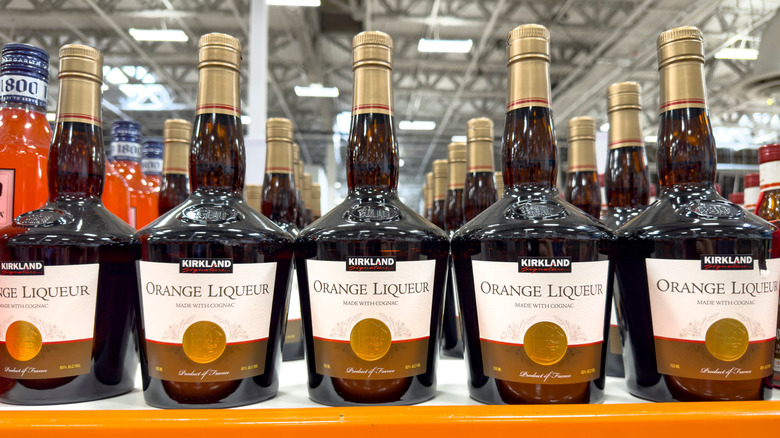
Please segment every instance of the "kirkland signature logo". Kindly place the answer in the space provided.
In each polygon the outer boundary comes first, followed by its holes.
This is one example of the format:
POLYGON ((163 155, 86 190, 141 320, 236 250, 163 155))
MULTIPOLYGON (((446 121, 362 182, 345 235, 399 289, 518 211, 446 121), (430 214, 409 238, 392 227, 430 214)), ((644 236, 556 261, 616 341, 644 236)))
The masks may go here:
POLYGON ((365 271, 370 271, 374 272, 379 271, 396 271, 396 257, 348 257, 346 263, 346 271, 354 271, 358 272, 365 271))
POLYGON ((231 259, 182 259, 180 262, 180 273, 233 273, 233 263, 231 259))
POLYGON ((518 268, 520 273, 568 273, 572 272, 571 263, 572 265, 571 257, 520 257, 518 260, 518 268))
POLYGON ((754 266, 754 259, 752 255, 701 255, 701 270, 752 270, 754 266))
POLYGON ((40 261, 35 261, 33 262, 4 262, 0 263, 0 275, 44 275, 44 262, 40 261))

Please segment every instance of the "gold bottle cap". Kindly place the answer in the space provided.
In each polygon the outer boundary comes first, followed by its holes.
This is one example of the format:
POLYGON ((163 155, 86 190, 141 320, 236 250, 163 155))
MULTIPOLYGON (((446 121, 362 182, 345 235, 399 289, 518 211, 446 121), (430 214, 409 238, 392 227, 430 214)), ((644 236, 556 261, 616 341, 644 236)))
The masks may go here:
POLYGON ((433 201, 434 179, 434 175, 432 171, 426 173, 426 184, 428 196, 428 200, 427 207, 429 207, 432 205, 433 201))
POLYGON ((353 69, 366 64, 377 64, 392 69, 393 57, 393 40, 388 34, 378 31, 367 31, 357 34, 353 39, 353 69))
POLYGON ((434 200, 437 201, 446 199, 446 194, 448 183, 448 161, 444 159, 438 159, 433 161, 434 187, 434 200))
POLYGON ((502 195, 504 187, 502 172, 500 171, 496 171, 495 173, 494 171, 495 184, 498 198, 500 199, 502 195))
POLYGON ((444 159, 438 159, 433 161, 433 170, 434 178, 446 178, 448 173, 448 161, 444 159))
POLYGON ((198 67, 199 69, 207 65, 218 65, 239 70, 241 61, 241 44, 239 40, 231 35, 220 33, 209 33, 201 37, 199 41, 199 62, 198 67))
POLYGON ((312 210, 314 216, 320 216, 321 212, 321 186, 317 183, 312 183, 312 210))
POLYGON ((570 142, 582 139, 595 140, 596 138, 596 123, 594 118, 585 116, 580 117, 576 117, 569 120, 568 127, 568 138, 570 142))
POLYGON ((77 44, 69 44, 61 47, 59 51, 60 64, 59 73, 60 78, 67 74, 77 73, 89 79, 102 83, 102 76, 103 56, 101 52, 91 47, 77 44))
POLYGON ((549 62, 550 58, 550 50, 549 46, 550 40, 550 34, 548 29, 542 25, 532 24, 527 24, 516 27, 510 31, 507 38, 508 64, 510 64, 521 59, 534 57, 543 59, 549 62))
POLYGON ((312 178, 312 175, 308 173, 304 172, 303 176, 304 202, 306 210, 311 209, 312 178))
POLYGON ((254 184, 246 184, 246 196, 247 202, 251 207, 257 211, 261 211, 262 195, 262 185, 254 184))
POLYGON ((467 146, 466 143, 450 143, 448 146, 448 162, 466 162, 466 150, 467 146))
POLYGON ((657 40, 658 59, 659 69, 672 62, 686 60, 690 61, 693 60, 704 62, 703 40, 703 35, 700 29, 692 26, 685 26, 669 30, 660 34, 657 40))
POLYGON ((192 131, 192 125, 189 121, 181 119, 167 119, 164 123, 164 142, 179 142, 189 144, 191 139, 192 131))
POLYGON ((293 162, 295 163, 299 161, 300 161, 300 147, 298 143, 293 143, 293 162))
POLYGON ((490 141, 492 145, 493 137, 493 122, 490 118, 481 117, 470 119, 467 123, 467 142, 482 141, 490 141))
POLYGON ((596 126, 595 119, 591 117, 576 117, 569 120, 568 128, 569 156, 569 163, 568 172, 589 171, 596 171, 596 154, 595 150, 596 130, 596 126))
POLYGON ((608 102, 607 111, 608 113, 612 111, 629 108, 641 110, 641 101, 640 97, 641 89, 639 84, 635 82, 622 82, 609 85, 607 92, 607 98, 608 102))
POLYGON ((292 142, 293 138, 293 124, 291 120, 284 118, 269 118, 266 123, 266 142, 277 141, 283 141, 292 142))

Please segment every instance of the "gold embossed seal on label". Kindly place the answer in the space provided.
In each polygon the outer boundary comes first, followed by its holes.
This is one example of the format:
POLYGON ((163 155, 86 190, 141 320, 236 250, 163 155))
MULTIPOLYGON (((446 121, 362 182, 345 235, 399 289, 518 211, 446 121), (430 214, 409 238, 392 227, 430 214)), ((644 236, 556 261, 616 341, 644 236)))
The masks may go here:
POLYGON ((185 331, 182 340, 182 347, 188 358, 197 363, 202 364, 210 363, 219 358, 226 348, 226 334, 220 326, 210 321, 198 321, 189 326, 185 331))
POLYGON ((705 335, 705 344, 708 351, 716 358, 720 360, 729 362, 737 360, 743 356, 747 350, 749 345, 749 334, 747 329, 744 324, 735 319, 729 318, 725 318, 717 321, 710 326, 705 335))
POLYGON ((540 365, 553 365, 559 362, 565 356, 568 346, 568 342, 567 337, 563 329, 555 323, 547 321, 542 321, 531 326, 526 332, 524 338, 524 349, 531 360, 540 365))
POLYGON ((12 323, 8 328, 6 332, 6 347, 10 355, 15 359, 19 361, 28 361, 36 357, 42 347, 42 337, 40 332, 34 324, 20 320, 12 323))
POLYGON ((367 318, 358 322, 353 328, 350 334, 350 346, 353 352, 361 359, 368 361, 375 361, 380 359, 386 355, 390 348, 392 339, 390 330, 386 324, 379 320, 372 318, 367 318))

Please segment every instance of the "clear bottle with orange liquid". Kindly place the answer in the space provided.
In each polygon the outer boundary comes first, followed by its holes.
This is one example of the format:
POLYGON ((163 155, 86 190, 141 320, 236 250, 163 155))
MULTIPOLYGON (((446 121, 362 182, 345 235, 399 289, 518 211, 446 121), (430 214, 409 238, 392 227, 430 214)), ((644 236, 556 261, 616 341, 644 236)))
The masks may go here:
POLYGON ((47 200, 48 196, 46 173, 48 150, 52 134, 49 124, 46 118, 49 56, 46 51, 31 45, 16 43, 3 45, 0 66, 0 228, 9 225, 15 216, 39 207, 47 200))
POLYGON ((129 224, 139 229, 157 218, 158 214, 157 198, 153 195, 153 190, 150 184, 143 176, 141 165, 141 146, 139 142, 141 137, 141 125, 135 122, 118 120, 114 122, 111 129, 112 137, 110 156, 110 161, 114 168, 124 177, 128 184, 130 201, 130 216, 129 224))

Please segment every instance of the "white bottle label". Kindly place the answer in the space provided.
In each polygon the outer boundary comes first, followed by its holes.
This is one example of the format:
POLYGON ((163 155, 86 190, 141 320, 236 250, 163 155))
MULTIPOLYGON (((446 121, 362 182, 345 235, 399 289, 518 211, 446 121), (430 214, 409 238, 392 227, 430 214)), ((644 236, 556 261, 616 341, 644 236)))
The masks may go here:
POLYGON ((25 75, 13 74, 4 74, 0 76, 0 93, 3 101, 13 101, 26 103, 45 108, 47 107, 48 93, 48 84, 45 80, 25 75))
POLYGON ((262 374, 265 366, 277 266, 276 262, 235 264, 230 259, 183 259, 178 263, 138 261, 145 337, 149 372, 152 377, 183 382, 235 380, 262 374))
POLYGON ((163 168, 163 160, 160 158, 142 158, 141 161, 142 172, 146 175, 161 175, 163 168))
POLYGON ((30 262, 0 262, 0 376, 15 379, 47 379, 90 373, 94 333, 99 264, 63 265, 45 265, 40 261, 30 262))
POLYGON ((348 261, 331 261, 307 260, 308 282, 308 294, 311 307, 316 372, 334 377, 358 379, 385 379, 405 377, 426 373, 427 367, 427 355, 430 336, 436 260, 398 261, 393 257, 348 257, 348 261))
POLYGON ((534 258, 524 257, 517 262, 503 262, 472 260, 476 304, 484 371, 487 376, 521 383, 573 383, 594 380, 600 376, 602 346, 605 326, 609 261, 574 262, 568 257, 534 258))
POLYGON ((112 160, 133 161, 137 162, 141 160, 142 155, 141 145, 135 142, 117 141, 112 141, 110 145, 110 156, 112 160))
POLYGON ((15 169, 0 169, 0 228, 10 225, 13 221, 14 199, 14 183, 15 169))
POLYGON ((780 285, 780 259, 766 260, 766 269, 759 269, 758 262, 750 255, 702 255, 700 260, 646 259, 646 267, 658 373, 682 377, 715 380, 739 380, 756 379, 770 375, 776 327, 778 292, 780 285))

